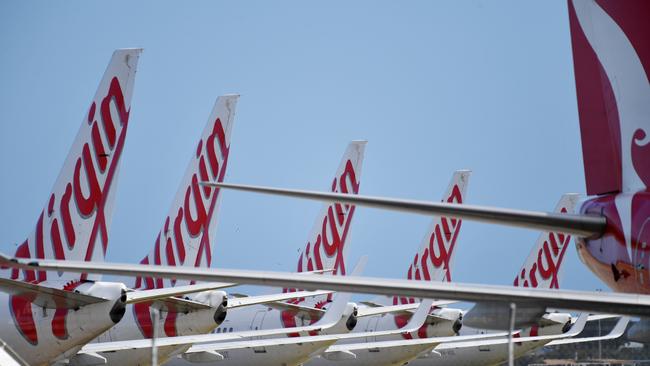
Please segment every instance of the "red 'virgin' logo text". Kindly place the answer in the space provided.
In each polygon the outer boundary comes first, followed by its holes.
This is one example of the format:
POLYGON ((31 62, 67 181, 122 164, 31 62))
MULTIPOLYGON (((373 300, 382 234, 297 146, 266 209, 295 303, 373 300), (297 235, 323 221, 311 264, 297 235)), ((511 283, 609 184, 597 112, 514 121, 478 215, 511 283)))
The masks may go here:
MULTIPOLYGON (((536 260, 526 263, 512 284, 517 287, 519 286, 537 288, 543 283, 548 283, 545 287, 555 289, 559 288, 558 274, 560 269, 565 252, 572 237, 566 234, 549 232, 546 239, 541 246, 538 251, 536 260)), ((567 208, 562 208, 561 212, 566 214, 567 208)))
MULTIPOLYGON (((192 173, 183 197, 173 216, 167 216, 162 230, 157 236, 153 251, 139 263, 161 265, 164 251, 165 265, 178 266, 186 265, 187 260, 192 260, 191 265, 198 267, 205 262, 209 268, 211 261, 211 245, 209 235, 209 228, 220 190, 215 188, 201 187, 198 182, 215 180, 222 182, 225 175, 229 151, 229 147, 226 141, 226 134, 220 118, 216 118, 209 137, 199 140, 195 156, 197 170, 192 173), (198 242, 198 250, 195 258, 189 258, 188 248, 197 247, 189 242, 198 242)), ((152 322, 149 310, 150 303, 143 303, 134 305, 135 318, 143 335, 147 338, 152 338, 152 322)), ((164 287, 163 279, 143 278, 137 277, 135 284, 135 289, 143 287, 147 289, 164 287)), ((167 336, 176 336, 176 312, 168 311, 164 328, 167 336)), ((171 285, 176 283, 172 280, 171 285)))
MULTIPOLYGON (((321 228, 307 244, 298 261, 297 272, 312 271, 328 269, 333 269, 333 274, 345 275, 346 271, 344 259, 344 247, 356 206, 336 203, 329 206, 323 219, 321 228), (333 265, 329 265, 333 260, 333 265)), ((334 192, 358 194, 360 183, 357 179, 352 161, 347 160, 342 174, 333 180, 331 190, 334 192)), ((295 319, 296 313, 292 311, 283 311, 280 316, 284 327, 295 327, 295 319)), ((300 298, 289 301, 290 303, 297 304, 305 300, 300 298)), ((298 290, 285 288, 283 292, 294 292, 298 290)), ((327 295, 327 301, 331 300, 332 294, 327 295)))
MULTIPOLYGON (((100 109, 101 125, 96 119, 96 103, 92 103, 87 118, 90 134, 89 140, 84 142, 75 163, 72 176, 62 192, 53 192, 44 211, 40 214, 36 227, 34 237, 27 240, 17 248, 15 255, 22 258, 45 258, 45 243, 49 242, 55 259, 67 259, 66 253, 72 256, 72 250, 80 244, 86 250, 82 260, 90 261, 94 252, 94 247, 99 235, 102 246, 102 252, 105 256, 108 240, 108 234, 104 209, 124 143, 128 124, 129 112, 126 107, 122 90, 117 78, 113 76, 106 96, 101 101, 100 109), (119 121, 114 121, 111 108, 116 109, 119 121), (30 239, 34 241, 34 255, 29 245, 30 239), (91 233, 87 239, 83 237, 84 233, 91 233), (75 206, 69 207, 73 201, 75 206)), ((10 301, 15 323, 26 340, 33 344, 38 344, 38 339, 31 309, 31 302, 12 297, 10 301)), ((56 312, 52 326, 53 334, 60 339, 66 339, 65 321, 68 311, 61 310, 56 312)), ((23 281, 37 283, 47 281, 47 272, 43 271, 23 270, 23 281)), ((11 275, 11 279, 18 279, 20 271, 13 269, 11 275)), ((80 276, 82 280, 88 278, 85 273, 80 276)))

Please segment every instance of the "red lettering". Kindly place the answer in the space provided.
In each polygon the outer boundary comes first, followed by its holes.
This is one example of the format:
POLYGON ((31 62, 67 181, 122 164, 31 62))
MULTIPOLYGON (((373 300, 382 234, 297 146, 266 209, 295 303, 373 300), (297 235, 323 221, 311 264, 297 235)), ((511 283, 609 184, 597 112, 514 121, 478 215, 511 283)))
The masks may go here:
MULTIPOLYGON (((21 244, 17 249, 15 255, 18 258, 31 258, 30 250, 27 240, 21 244)), ((36 280, 35 272, 32 270, 23 270, 24 276, 24 280, 27 282, 31 282, 36 280)), ((11 269, 11 279, 17 280, 19 276, 19 269, 11 269)))
POLYGON ((68 313, 68 309, 56 309, 51 325, 52 325, 52 332, 55 337, 59 339, 64 340, 69 337, 66 326, 66 322, 68 313))
POLYGON ((206 223, 207 215, 201 194, 199 188, 197 177, 195 173, 192 177, 191 186, 187 188, 184 201, 185 219, 188 230, 191 236, 196 237, 201 233, 202 229, 206 223), (190 209, 190 195, 193 195, 193 200, 195 204, 197 218, 193 218, 190 209))
POLYGON ((423 272, 424 280, 428 281, 432 280, 428 269, 427 262, 429 256, 429 252, 428 248, 425 248, 421 261, 421 267, 423 272))
POLYGON ((51 235, 51 241, 54 254, 57 260, 64 260, 65 256, 59 230, 58 223, 57 219, 54 219, 51 225, 50 233, 51 235))
POLYGON ((137 303, 133 305, 134 313, 137 323, 142 334, 146 338, 152 338, 153 334, 153 326, 150 312, 150 308, 151 302, 145 302, 143 303, 137 303))
POLYGON ((31 302, 23 297, 15 296, 10 296, 11 313, 18 330, 25 340, 34 345, 38 345, 38 339, 36 327, 31 307, 31 302))
POLYGON ((101 101, 101 113, 104 130, 109 144, 109 148, 112 149, 115 143, 116 137, 116 130, 113 121, 110 109, 111 102, 114 102, 122 125, 128 122, 129 113, 126 109, 123 94, 118 80, 115 76, 111 81, 107 96, 101 101))
POLYGON ((431 261, 435 268, 439 268, 447 263, 448 259, 448 253, 443 239, 441 233, 440 227, 437 224, 430 238, 429 245, 429 249, 431 261), (436 242, 438 248, 439 254, 436 254, 434 247, 434 242, 436 242))
MULTIPOLYGON (((554 280, 557 275, 557 269, 555 265, 554 261, 549 248, 548 242, 545 241, 543 245, 542 249, 539 250, 537 262, 539 270, 540 275, 545 279, 553 278, 554 280), (547 262, 545 267, 544 262, 547 262), (544 255, 544 258, 541 256, 544 255)), ((553 283, 550 287, 553 288, 553 283)))
POLYGON ((97 160, 99 163, 100 172, 103 173, 107 166, 108 160, 108 156, 105 151, 104 146, 102 142, 99 130, 97 123, 94 123, 92 127, 92 139, 93 145, 97 160))
MULTIPOLYGON (((183 208, 179 208, 177 216, 174 222, 174 238, 176 243, 176 247, 179 255, 179 262, 183 265, 185 258, 185 249, 183 240, 182 236, 181 225, 183 217, 183 208)), ((172 257, 173 257, 173 252, 171 253, 172 257)), ((167 254, 169 255, 169 250, 167 254)), ((168 260, 169 262, 169 256, 168 260)))
POLYGON ((82 155, 89 191, 88 197, 84 197, 80 181, 80 171, 82 163, 82 158, 78 159, 76 164, 73 181, 74 185, 75 201, 80 212, 85 216, 90 216, 102 198, 102 193, 96 174, 90 154, 88 143, 84 144, 82 155))
POLYGON ((76 236, 70 212, 69 204, 72 196, 72 187, 70 183, 67 183, 65 191, 62 197, 60 204, 61 217, 63 224, 64 231, 68 248, 73 250, 76 240, 76 236))
MULTIPOLYGON (((37 258, 41 259, 45 258, 44 254, 43 231, 43 214, 42 212, 37 223, 36 230, 36 254, 37 258)), ((42 282, 47 280, 47 273, 44 271, 37 271, 38 282, 42 282)))

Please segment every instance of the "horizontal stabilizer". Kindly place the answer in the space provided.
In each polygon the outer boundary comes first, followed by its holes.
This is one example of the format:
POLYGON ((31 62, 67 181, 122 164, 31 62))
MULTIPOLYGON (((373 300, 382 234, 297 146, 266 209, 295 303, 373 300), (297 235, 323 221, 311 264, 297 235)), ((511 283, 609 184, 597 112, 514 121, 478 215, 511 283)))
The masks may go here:
POLYGON ((9 294, 22 297, 27 299, 34 304, 47 309, 75 309, 87 305, 106 301, 105 299, 97 297, 69 291, 13 280, 0 278, 0 290, 9 294))
POLYGON ((347 204, 400 211, 418 214, 451 217, 488 223, 519 227, 544 231, 558 232, 583 237, 598 237, 604 232, 607 220, 603 217, 594 216, 518 210, 494 207, 412 200, 334 193, 300 190, 295 190, 225 183, 201 182, 206 186, 306 199, 347 204))

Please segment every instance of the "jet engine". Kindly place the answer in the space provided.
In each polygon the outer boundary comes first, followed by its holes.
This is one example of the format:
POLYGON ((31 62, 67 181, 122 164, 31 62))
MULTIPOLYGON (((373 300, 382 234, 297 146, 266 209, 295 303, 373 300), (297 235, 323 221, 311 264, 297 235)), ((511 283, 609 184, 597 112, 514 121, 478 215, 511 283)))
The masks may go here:
POLYGON ((354 329, 357 323, 358 319, 357 320, 358 309, 357 304, 353 303, 347 303, 344 311, 339 322, 335 325, 327 330, 324 334, 333 334, 348 333, 354 329))

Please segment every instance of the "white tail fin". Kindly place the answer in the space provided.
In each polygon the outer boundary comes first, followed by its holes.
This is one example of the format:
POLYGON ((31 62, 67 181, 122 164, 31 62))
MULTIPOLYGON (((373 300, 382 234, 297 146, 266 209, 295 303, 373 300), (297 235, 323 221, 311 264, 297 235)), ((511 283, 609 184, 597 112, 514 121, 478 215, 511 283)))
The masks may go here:
MULTIPOLYGON (((310 271, 328 269, 333 269, 333 274, 345 275, 346 271, 345 262, 345 246, 355 209, 354 205, 343 205, 338 204, 324 204, 316 219, 305 248, 300 253, 296 272, 310 271)), ((346 149, 331 186, 332 192, 358 194, 366 141, 352 141, 346 149)))
MULTIPOLYGON (((542 232, 536 243, 514 281, 514 286, 541 288, 559 288, 561 274, 560 270, 564 255, 571 239, 571 235, 549 232, 542 232)), ((573 214, 579 198, 579 194, 565 194, 561 198, 556 207, 554 212, 573 214)))
MULTIPOLYGON (((421 243, 420 248, 408 270, 407 277, 409 279, 432 281, 451 281, 451 268, 456 240, 461 226, 462 220, 440 217, 435 216, 433 219, 421 243)), ((441 202, 456 203, 461 204, 465 202, 467 186, 471 171, 467 170, 459 170, 454 173, 441 202)))
MULTIPOLYGON (((222 181, 226 171, 230 146, 230 139, 238 95, 226 95, 217 98, 205 128, 190 161, 168 214, 155 241, 154 248, 140 263, 162 265, 204 267, 209 267, 211 263, 212 244, 215 236, 215 218, 221 190, 198 185, 203 181, 222 181)), ((144 284, 145 288, 159 288, 164 286, 163 280, 147 278, 144 284)), ((143 286, 141 278, 137 278, 135 288, 143 286)), ((172 286, 177 283, 172 281, 172 286)))
MULTIPOLYGON (((113 202, 120 158, 126 136, 136 69, 141 49, 122 49, 114 52, 87 113, 72 146, 34 230, 16 252, 16 257, 31 258, 64 259, 82 261, 104 261, 112 217, 113 202)), ((24 271, 24 279, 29 281, 64 280, 84 279, 91 276, 66 273, 24 271)), ((19 271, 12 271, 11 278, 19 278, 19 271)), ((99 275, 91 275, 96 280, 99 275)))

